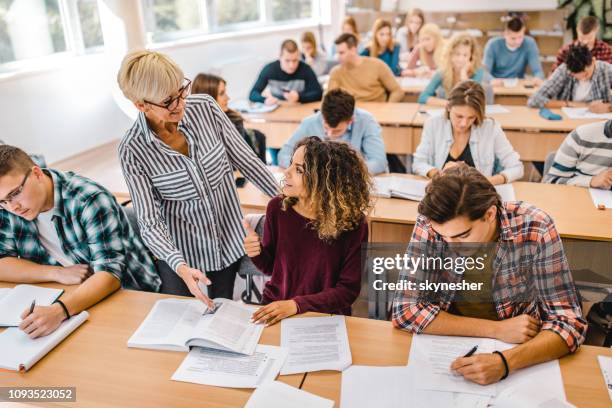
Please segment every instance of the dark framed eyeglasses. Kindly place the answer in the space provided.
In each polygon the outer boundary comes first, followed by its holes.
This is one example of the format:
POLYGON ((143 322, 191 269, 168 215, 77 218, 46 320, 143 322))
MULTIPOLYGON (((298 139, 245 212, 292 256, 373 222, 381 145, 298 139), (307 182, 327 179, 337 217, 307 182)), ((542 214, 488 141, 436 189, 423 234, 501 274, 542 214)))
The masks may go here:
POLYGON ((144 102, 167 110, 172 111, 178 107, 180 100, 184 100, 190 93, 191 84, 191 80, 185 77, 183 84, 178 91, 178 95, 174 97, 169 97, 160 104, 144 100, 144 102))
POLYGON ((32 172, 32 169, 29 169, 20 185, 8 194, 5 199, 1 200, 0 201, 0 206, 5 207, 6 207, 16 198, 21 194, 23 190, 28 178, 32 172))

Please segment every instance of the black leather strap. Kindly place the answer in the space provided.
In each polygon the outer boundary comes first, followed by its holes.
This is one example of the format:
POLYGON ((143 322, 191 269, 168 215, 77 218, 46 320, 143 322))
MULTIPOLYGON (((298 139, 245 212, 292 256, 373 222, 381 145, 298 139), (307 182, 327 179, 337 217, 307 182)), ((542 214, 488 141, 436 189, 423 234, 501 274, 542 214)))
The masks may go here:
POLYGON ((505 373, 504 374, 501 378, 500 381, 508 377, 509 373, 509 367, 507 361, 505 357, 501 352, 497 351, 493 351, 493 354, 496 354, 500 356, 504 365, 505 369, 505 373))
POLYGON ((64 311, 66 316, 66 319, 68 319, 71 317, 69 312, 66 306, 61 300, 58 299, 53 302, 56 303, 60 305, 64 311))

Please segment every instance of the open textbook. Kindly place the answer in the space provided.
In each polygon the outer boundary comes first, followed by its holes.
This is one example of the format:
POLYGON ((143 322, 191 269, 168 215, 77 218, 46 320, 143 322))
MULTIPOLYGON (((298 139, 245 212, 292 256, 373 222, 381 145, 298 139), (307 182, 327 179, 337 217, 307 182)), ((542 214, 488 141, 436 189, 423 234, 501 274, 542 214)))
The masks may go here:
POLYGON ((258 345, 252 355, 244 355, 231 352, 200 347, 194 347, 189 353, 173 375, 171 380, 215 386, 235 388, 255 388, 264 383, 275 379, 287 355, 287 350, 281 347, 268 345, 258 345))
MULTIPOLYGON (((416 201, 424 199, 426 187, 429 181, 397 176, 379 176, 374 178, 374 188, 373 195, 385 198, 398 198, 416 201)), ((501 197, 502 201, 516 201, 516 197, 514 188, 512 184, 506 183, 507 184, 496 185, 495 189, 501 197)))
POLYGON ((334 316, 294 318, 281 320, 281 346, 288 349, 289 353, 287 360, 281 370, 282 375, 325 370, 332 370, 341 371, 352 365, 352 358, 344 316, 338 315, 334 316))
POLYGON ((26 310, 30 308, 33 300, 35 300, 37 306, 49 306, 64 293, 62 289, 54 289, 31 285, 22 284, 10 289, 3 289, 0 295, 0 327, 18 327, 22 320, 20 316, 26 310))
POLYGON ((15 371, 27 371, 82 324, 87 320, 89 315, 87 311, 82 312, 61 323, 57 330, 46 336, 33 339, 29 338, 27 334, 21 330, 15 327, 11 327, 0 333, 0 368, 15 371))
POLYGON ((128 347, 177 351, 188 351, 191 346, 205 347, 248 355, 253 355, 263 329, 264 325, 249 322, 254 308, 226 299, 214 299, 216 307, 214 312, 210 311, 202 302, 196 299, 164 299, 157 301, 143 322, 128 341, 128 347))

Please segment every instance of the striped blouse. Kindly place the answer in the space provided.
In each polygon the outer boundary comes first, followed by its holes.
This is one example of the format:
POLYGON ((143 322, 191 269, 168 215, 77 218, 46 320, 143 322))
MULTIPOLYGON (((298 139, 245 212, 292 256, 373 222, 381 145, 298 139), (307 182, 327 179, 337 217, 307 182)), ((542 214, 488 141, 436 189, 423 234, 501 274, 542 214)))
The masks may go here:
POLYGON ((242 215, 231 166, 235 167, 269 197, 278 193, 278 185, 270 172, 243 140, 225 114, 209 95, 192 95, 187 98, 183 120, 179 122, 178 129, 185 135, 189 150, 188 156, 178 153, 159 139, 149 127, 143 112, 139 113, 137 120, 121 141, 119 148, 120 162, 136 212, 143 240, 156 257, 166 261, 174 271, 183 263, 203 271, 218 271, 228 266, 244 255, 243 238, 245 233, 241 223, 242 215))

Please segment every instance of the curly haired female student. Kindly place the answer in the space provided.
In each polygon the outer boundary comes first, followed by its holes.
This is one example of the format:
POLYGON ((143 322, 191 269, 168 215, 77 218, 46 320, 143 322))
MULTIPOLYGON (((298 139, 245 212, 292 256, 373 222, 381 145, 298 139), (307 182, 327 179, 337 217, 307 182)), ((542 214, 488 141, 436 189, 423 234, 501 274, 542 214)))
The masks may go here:
POLYGON ((263 292, 263 306, 253 314, 253 321, 273 324, 289 316, 310 311, 351 315, 351 305, 359 295, 361 284, 361 245, 368 240, 367 214, 371 208, 370 192, 371 180, 367 167, 359 154, 347 144, 321 140, 317 137, 312 136, 302 140, 296 147, 290 167, 284 172, 285 180, 281 194, 270 201, 267 208, 262 243, 254 231, 246 225, 247 233, 244 243, 247 254, 260 270, 271 277, 263 292))

